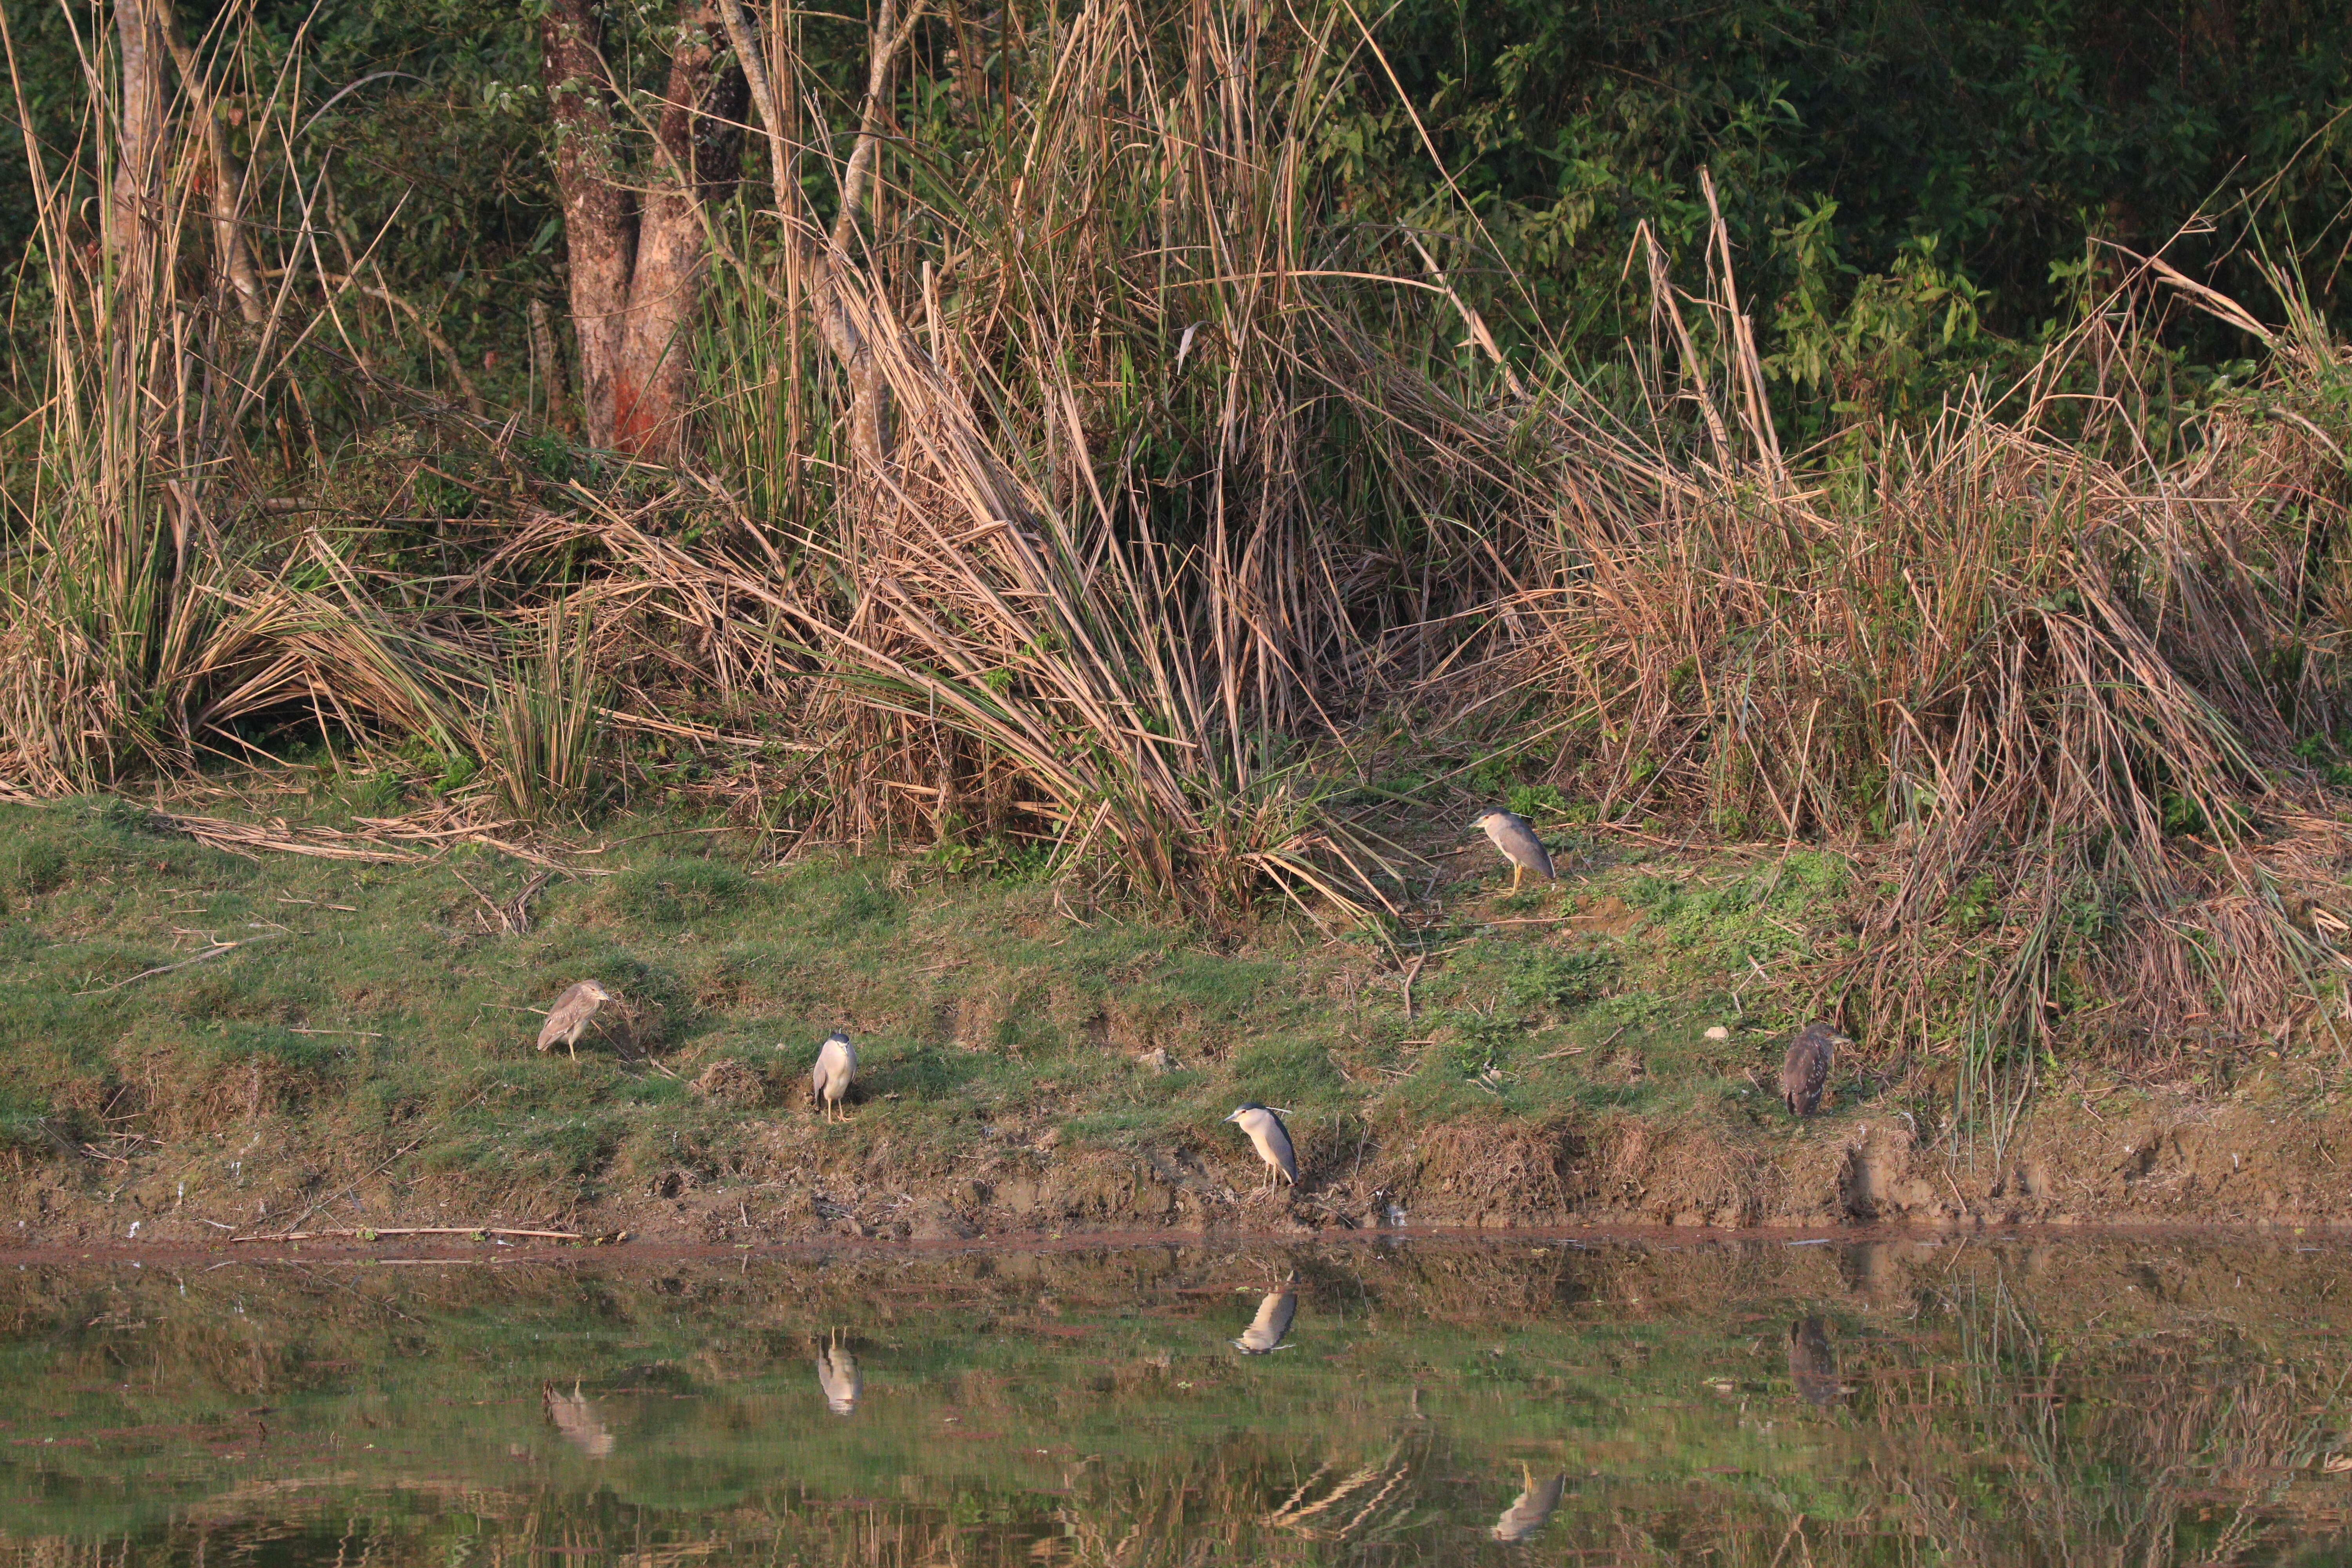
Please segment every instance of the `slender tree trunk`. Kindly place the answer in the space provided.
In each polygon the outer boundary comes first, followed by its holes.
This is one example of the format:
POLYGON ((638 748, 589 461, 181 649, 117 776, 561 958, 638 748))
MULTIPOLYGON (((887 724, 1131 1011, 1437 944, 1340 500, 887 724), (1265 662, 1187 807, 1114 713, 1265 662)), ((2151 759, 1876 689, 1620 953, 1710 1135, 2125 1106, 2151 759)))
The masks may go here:
POLYGON ((119 137, 106 238, 120 277, 130 277, 148 264, 161 212, 161 163, 166 108, 163 71, 166 52, 157 11, 168 0, 116 0, 114 10, 120 60, 119 137))
MULTIPOLYGON (((870 477, 887 470, 896 446, 892 391, 841 297, 852 275, 863 272, 848 253, 857 216, 868 200, 896 68, 924 12, 924 0, 881 0, 870 33, 867 86, 861 107, 859 130, 843 174, 841 206, 821 247, 800 240, 803 264, 812 279, 815 322, 822 341, 843 370, 849 390, 849 441, 853 454, 870 477)), ((749 76, 748 96, 770 138, 778 210, 791 230, 812 227, 798 192, 788 181, 789 162, 780 103, 742 0, 711 0, 749 76)))
POLYGON ((240 214, 246 172, 230 149, 227 133, 218 119, 212 88, 169 9, 169 0, 151 0, 158 6, 161 34, 205 131, 211 186, 215 260, 244 321, 258 326, 266 312, 260 277, 251 256, 240 214))
POLYGON ((611 79, 604 59, 593 0, 553 0, 541 26, 543 71, 557 130, 556 176, 563 208, 582 407, 589 440, 653 461, 673 462, 679 454, 694 383, 688 343, 708 260, 701 203, 732 183, 726 168, 740 142, 727 127, 741 114, 740 70, 715 72, 714 21, 705 4, 695 4, 683 19, 685 35, 670 62, 651 167, 632 173, 620 153, 611 79))

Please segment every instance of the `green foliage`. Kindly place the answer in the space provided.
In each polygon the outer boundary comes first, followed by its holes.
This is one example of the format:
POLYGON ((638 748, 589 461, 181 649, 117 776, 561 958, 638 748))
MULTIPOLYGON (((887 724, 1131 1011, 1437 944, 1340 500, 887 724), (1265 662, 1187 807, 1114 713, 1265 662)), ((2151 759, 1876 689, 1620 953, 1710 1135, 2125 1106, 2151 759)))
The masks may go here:
MULTIPOLYGON (((2231 248, 2253 230, 2282 254, 2319 254, 2341 227, 2339 175, 2352 128, 2335 116, 2352 84, 2352 42, 2315 11, 2233 12, 2230 26, 2171 27, 2114 0, 2068 0, 2027 9, 1973 0, 1892 8, 1850 0, 1801 7, 1753 1, 1696 10, 1664 0, 1580 8, 1521 0, 1467 9, 1443 0, 1407 0, 1381 27, 1381 42, 1444 165, 1478 212, 1475 230, 1433 191, 1416 122, 1398 112, 1375 69, 1353 84, 1323 137, 1325 166, 1359 215, 1423 221, 1502 264, 1475 284, 1498 335, 1571 341, 1591 363, 1640 325, 1645 297, 1622 281, 1635 227, 1645 225, 1678 257, 1696 252, 1709 219, 1699 174, 1710 170, 1764 349, 1791 401, 1821 392, 1855 410, 1932 407, 1935 395, 2068 314, 2088 239, 2169 252, 2185 269, 2242 297, 2263 297, 2255 254, 2231 248), (2217 233, 2173 237, 2199 205, 2221 189, 2266 192, 2255 213, 2233 212, 2217 233)), ((2181 322, 2182 338, 2210 358, 2242 352, 2213 324, 2181 322)))

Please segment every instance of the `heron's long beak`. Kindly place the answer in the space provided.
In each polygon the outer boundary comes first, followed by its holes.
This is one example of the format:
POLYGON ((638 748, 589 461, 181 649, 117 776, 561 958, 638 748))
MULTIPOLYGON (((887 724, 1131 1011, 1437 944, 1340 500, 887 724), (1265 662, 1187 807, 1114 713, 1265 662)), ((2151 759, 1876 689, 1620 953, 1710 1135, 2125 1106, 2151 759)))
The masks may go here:
POLYGON ((1222 1120, 1227 1123, 1234 1123, 1237 1122, 1242 1112, 1238 1110, 1222 1120))

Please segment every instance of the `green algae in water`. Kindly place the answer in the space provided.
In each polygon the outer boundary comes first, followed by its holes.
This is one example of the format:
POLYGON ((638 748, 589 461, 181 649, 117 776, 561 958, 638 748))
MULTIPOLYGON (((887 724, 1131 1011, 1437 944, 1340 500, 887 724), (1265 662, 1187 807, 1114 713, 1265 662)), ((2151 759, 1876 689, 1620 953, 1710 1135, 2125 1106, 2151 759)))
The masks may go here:
POLYGON ((0 1564, 480 1564, 509 1562, 997 1563, 2309 1562, 2342 1554, 2352 1473, 2345 1251, 2198 1237, 2020 1242, 1627 1244, 1414 1242, 1282 1250, 1182 1247, 621 1263, 529 1259, 79 1262, 0 1268, 0 1564))

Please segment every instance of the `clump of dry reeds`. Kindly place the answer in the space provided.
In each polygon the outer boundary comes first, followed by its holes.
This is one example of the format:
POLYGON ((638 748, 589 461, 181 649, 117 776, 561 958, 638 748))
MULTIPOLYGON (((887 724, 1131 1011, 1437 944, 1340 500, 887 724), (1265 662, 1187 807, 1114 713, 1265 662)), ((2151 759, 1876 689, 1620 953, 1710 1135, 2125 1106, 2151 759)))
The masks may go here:
MULTIPOLYGON (((1696 299, 1659 284, 1671 353, 1657 384, 1682 402, 1637 433, 1562 405, 1539 411, 1549 462, 1529 474, 1504 468, 1522 421, 1462 426, 1531 514, 1524 612, 1540 629, 1506 639, 1455 680, 1465 711, 1537 683, 1549 694, 1538 754, 1554 779, 1588 792, 1603 819, 1637 810, 1699 823, 1733 838, 1845 842, 1864 859, 1874 886, 1856 948, 1817 963, 1800 983, 1838 999, 1880 1040, 1971 1038, 1982 1051, 2045 1041, 2068 1013, 2094 1018, 2116 1039, 2143 1042, 2199 1024, 2225 1037, 2279 1026, 2322 975, 2341 970, 2335 886, 2352 846, 2295 754, 2299 741, 2334 733, 2344 713, 2342 398, 2352 371, 2285 280, 2269 381, 2215 410, 2185 454, 2162 459, 2140 442, 2127 369, 2147 353, 2129 320, 2133 291, 2169 279, 2156 261, 2008 394, 1951 409, 1926 430, 1885 433, 1864 458, 1808 469, 1783 461, 1727 274, 1696 299), (1686 308, 1712 319, 1714 353, 1680 319, 1686 308), (2103 390, 2079 371, 2094 357, 2116 378, 2103 390)), ((2253 326, 2231 301, 2199 300, 2253 326)))

